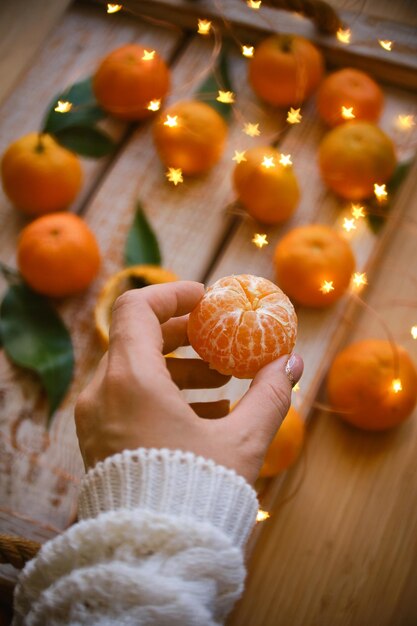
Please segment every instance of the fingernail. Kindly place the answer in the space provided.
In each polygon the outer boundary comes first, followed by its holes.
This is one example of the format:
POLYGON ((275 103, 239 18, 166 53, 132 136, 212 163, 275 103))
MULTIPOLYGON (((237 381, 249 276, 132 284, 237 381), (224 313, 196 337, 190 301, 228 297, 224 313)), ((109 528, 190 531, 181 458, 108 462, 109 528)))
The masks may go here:
POLYGON ((304 365, 302 358, 297 354, 292 354, 288 360, 285 368, 285 372, 293 388, 298 381, 299 381, 303 373, 304 365))

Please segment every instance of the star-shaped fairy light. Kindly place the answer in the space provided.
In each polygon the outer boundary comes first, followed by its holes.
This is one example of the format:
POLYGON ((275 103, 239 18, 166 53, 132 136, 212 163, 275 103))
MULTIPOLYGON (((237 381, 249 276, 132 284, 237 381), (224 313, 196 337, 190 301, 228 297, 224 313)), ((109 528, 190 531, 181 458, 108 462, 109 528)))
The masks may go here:
POLYGON ((267 169, 269 169, 275 167, 274 157, 270 157, 264 156, 261 165, 267 169))
POLYGON ((231 91, 225 91, 219 90, 218 93, 216 100, 224 104, 233 104, 235 101, 235 96, 233 92, 231 91))
POLYGON ((295 110, 292 106, 289 111, 287 113, 287 119, 286 121, 291 124, 296 124, 301 122, 302 117, 300 108, 296 109, 295 110))
POLYGON ((394 393, 398 393, 402 391, 402 389, 403 389, 401 380, 398 378, 396 378, 392 380, 392 390, 394 393))
POLYGON ((247 0, 247 6, 252 9, 256 10, 260 9, 262 2, 261 0, 247 0))
POLYGON ((374 185, 374 193, 376 197, 379 202, 383 202, 387 200, 388 192, 387 194, 386 185, 384 184, 380 185, 376 183, 374 185))
POLYGON ((257 247, 261 249, 265 246, 269 244, 266 234, 255 233, 252 239, 252 243, 257 247))
POLYGON ((351 206, 351 211, 353 218, 357 220, 366 216, 366 212, 363 206, 356 204, 352 203, 351 206))
POLYGON ((270 514, 266 511, 261 509, 259 509, 257 514, 256 521, 257 522, 262 522, 270 518, 270 514))
POLYGON ((242 45, 242 55, 249 58, 253 57, 254 53, 254 46, 242 45))
POLYGON ((337 32, 336 35, 337 39, 342 43, 347 45, 350 43, 351 37, 351 30, 348 28, 344 29, 340 27, 337 32))
POLYGON ((239 151, 235 150, 232 160, 239 164, 240 163, 248 160, 245 158, 246 151, 239 151))
POLYGON ((209 34, 211 29, 212 23, 210 20, 204 19, 198 19, 198 31, 197 29, 198 34, 204 35, 208 35, 209 34))
POLYGON ((120 4, 117 4, 107 3, 107 12, 108 14, 112 14, 117 12, 121 10, 124 7, 120 4))
POLYGON ((293 392, 298 393, 296 392, 300 391, 300 386, 298 382, 297 382, 292 389, 293 392))
POLYGON ((390 40, 384 40, 378 39, 378 42, 381 47, 385 50, 387 51, 391 51, 394 42, 390 40))
POLYGON ((259 136, 260 134, 259 123, 245 123, 243 128, 243 132, 249 136, 252 137, 259 136))
POLYGON ((154 59, 156 52, 157 51, 153 50, 149 51, 145 49, 143 54, 142 59, 144 61, 149 61, 154 59))
POLYGON ((350 233, 352 230, 356 230, 357 226, 356 228, 355 219, 353 218, 344 218, 343 224, 343 228, 346 232, 350 233))
POLYGON ((167 114, 166 120, 164 121, 164 125, 170 127, 174 127, 178 126, 178 117, 177 115, 173 116, 171 116, 167 114))
POLYGON ((323 294, 327 294, 334 290, 333 281, 330 281, 324 280, 320 288, 320 290, 323 294))
POLYGON ((399 114, 396 119, 396 120, 395 124, 398 129, 403 130, 408 130, 415 126, 415 122, 414 115, 410 114, 399 114))
POLYGON ((368 284, 367 277, 366 273, 362 272, 364 273, 355 272, 352 277, 352 284, 355 289, 359 290, 363 288, 364 286, 368 284))
POLYGON ((172 182, 176 187, 179 183, 183 183, 183 179, 182 170, 181 168, 176 168, 170 167, 166 173, 166 176, 169 182, 172 182))
POLYGON ((281 153, 280 157, 279 162, 282 166, 287 167, 292 165, 291 155, 289 154, 283 154, 281 153))
POLYGON ((160 108, 161 104, 161 100, 159 99, 154 99, 156 100, 151 100, 147 106, 147 109, 151 111, 158 111, 160 108))
POLYGON ((54 109, 55 112, 61 113, 65 113, 69 112, 72 108, 72 103, 68 101, 64 101, 58 100, 57 104, 54 109))
POLYGON ((341 114, 343 118, 347 120, 352 119, 353 119, 356 117, 353 111, 353 107, 348 107, 342 106, 341 109, 341 114))
POLYGON ((410 332, 413 339, 417 339, 417 325, 415 325, 411 327, 410 332))

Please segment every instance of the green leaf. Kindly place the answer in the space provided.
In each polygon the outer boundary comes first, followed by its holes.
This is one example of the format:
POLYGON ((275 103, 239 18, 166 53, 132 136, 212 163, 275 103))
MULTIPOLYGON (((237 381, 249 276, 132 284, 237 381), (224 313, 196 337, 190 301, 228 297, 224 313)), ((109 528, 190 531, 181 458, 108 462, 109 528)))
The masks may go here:
POLYGON ((58 142, 70 150, 84 157, 98 158, 106 155, 112 152, 115 148, 115 144, 111 137, 103 131, 96 128, 85 126, 72 126, 60 130, 54 134, 58 142))
POLYGON ((195 96, 197 98, 202 100, 211 106, 224 118, 227 123, 230 119, 233 105, 222 103, 216 100, 219 90, 226 91, 233 91, 233 87, 229 76, 228 61, 227 55, 223 47, 217 63, 217 64, 213 71, 200 87, 195 96))
POLYGON ((141 205, 138 203, 134 220, 128 235, 125 248, 125 265, 129 266, 141 264, 146 264, 161 265, 161 255, 159 245, 155 234, 146 218, 141 205))
POLYGON ((413 161, 409 160, 398 164, 391 178, 387 184, 388 200, 387 204, 379 204, 375 197, 370 203, 370 209, 367 215, 367 220, 371 230, 374 234, 378 234, 386 222, 395 194, 406 177, 413 161))
POLYGON ((93 93, 91 77, 73 85, 64 92, 54 98, 45 116, 45 120, 42 127, 42 132, 47 133, 54 134, 63 129, 73 126, 93 126, 100 120, 106 117, 106 113, 98 104, 93 93), (58 100, 64 101, 68 101, 73 105, 71 110, 66 113, 59 113, 54 110, 57 104, 58 100))
POLYGON ((10 360, 17 365, 29 369, 38 374, 46 391, 49 402, 49 419, 65 395, 72 380, 74 364, 73 348, 70 335, 61 319, 46 298, 32 291, 25 284, 10 286, 0 306, 0 333, 5 351, 10 360))

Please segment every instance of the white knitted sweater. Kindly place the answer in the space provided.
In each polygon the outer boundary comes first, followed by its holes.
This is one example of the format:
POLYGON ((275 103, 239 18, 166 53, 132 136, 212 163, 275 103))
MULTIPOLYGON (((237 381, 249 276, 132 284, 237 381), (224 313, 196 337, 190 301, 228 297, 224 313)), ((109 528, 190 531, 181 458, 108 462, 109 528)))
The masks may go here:
POLYGON ((41 626, 86 625, 149 626, 213 626, 221 624, 242 592, 245 572, 242 548, 255 521, 258 505, 255 492, 244 479, 233 471, 187 452, 141 448, 135 451, 125 451, 99 463, 86 474, 82 484, 79 503, 79 522, 41 548, 40 552, 23 570, 15 594, 15 610, 14 625, 41 626))

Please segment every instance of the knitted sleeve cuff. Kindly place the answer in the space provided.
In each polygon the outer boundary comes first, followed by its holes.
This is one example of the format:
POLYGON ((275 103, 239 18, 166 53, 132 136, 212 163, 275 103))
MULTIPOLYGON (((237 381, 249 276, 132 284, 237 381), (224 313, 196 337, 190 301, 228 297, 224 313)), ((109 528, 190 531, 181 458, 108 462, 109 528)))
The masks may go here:
POLYGON ((136 450, 128 450, 110 457, 99 463, 87 473, 82 482, 79 500, 79 519, 86 519, 98 516, 102 512, 121 509, 139 509, 157 513, 174 515, 179 518, 190 518, 211 524, 226 534, 236 546, 244 545, 256 519, 258 503, 255 491, 244 479, 233 471, 192 453, 178 450, 140 448, 136 450))

